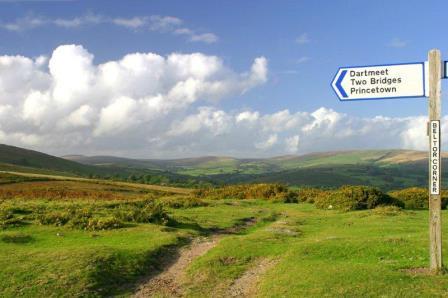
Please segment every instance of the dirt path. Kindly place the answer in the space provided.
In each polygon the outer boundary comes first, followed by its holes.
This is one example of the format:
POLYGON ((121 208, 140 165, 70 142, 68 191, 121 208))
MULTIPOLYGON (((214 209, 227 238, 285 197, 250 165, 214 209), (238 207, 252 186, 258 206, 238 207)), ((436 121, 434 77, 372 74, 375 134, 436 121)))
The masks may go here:
POLYGON ((148 297, 183 297, 184 293, 183 290, 186 278, 186 271, 188 267, 194 260, 207 253, 210 249, 214 248, 224 236, 234 234, 242 230, 255 224, 256 222, 255 218, 251 218, 246 220, 245 220, 243 224, 224 230, 220 230, 207 237, 199 237, 194 239, 190 244, 169 256, 164 260, 162 260, 161 264, 164 270, 158 274, 152 277, 141 285, 133 297, 139 298, 148 297))
POLYGON ((260 259, 248 270, 240 277, 232 283, 228 293, 227 297, 256 297, 257 289, 258 284, 261 276, 263 275, 278 262, 272 259, 260 259))
POLYGON ((168 297, 183 297, 183 286, 185 279, 186 270, 193 260, 203 255, 217 245, 222 235, 215 235, 205 238, 198 238, 193 240, 192 243, 180 250, 177 260, 168 265, 163 272, 155 276, 146 283, 141 286, 140 287, 134 297, 151 297, 155 296, 168 297))

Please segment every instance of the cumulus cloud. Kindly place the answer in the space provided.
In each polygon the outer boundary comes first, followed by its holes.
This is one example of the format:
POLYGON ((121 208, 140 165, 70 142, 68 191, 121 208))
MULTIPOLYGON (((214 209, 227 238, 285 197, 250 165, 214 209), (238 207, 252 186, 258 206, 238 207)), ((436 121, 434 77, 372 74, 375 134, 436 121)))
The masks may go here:
MULTIPOLYGON (((256 111, 230 112, 208 107, 202 107, 195 113, 175 122, 164 139, 163 148, 173 150, 181 149, 173 155, 186 154, 191 155, 220 154, 250 157, 290 154, 300 154, 319 151, 362 149, 404 148, 421 150, 427 148, 426 125, 426 117, 422 116, 397 118, 391 118, 379 116, 368 118, 355 117, 322 107, 312 112, 293 112, 286 110, 264 115, 256 111)), ((443 119, 443 123, 448 127, 448 117, 443 119)))
MULTIPOLYGON (((219 101, 229 96, 238 95, 250 96, 250 90, 265 83, 268 78, 268 60, 263 57, 256 57, 246 72, 238 73, 226 66, 221 58, 200 53, 183 54, 175 53, 165 56, 152 53, 131 53, 119 59, 99 64, 94 64, 94 55, 79 45, 61 45, 47 57, 0 56, 0 142, 31 148, 55 154, 78 153, 83 154, 108 154, 139 157, 174 157, 208 155, 228 155, 254 157, 336 150, 376 148, 399 148, 422 149, 427 147, 426 116, 404 117, 356 117, 323 107, 310 112, 285 110, 266 113, 246 108, 227 111, 219 108, 219 101)), ((443 127, 448 127, 448 116, 442 119, 443 127)))
MULTIPOLYGON (((94 55, 79 45, 62 45, 55 49, 49 57, 30 58, 21 56, 0 56, 0 115, 3 119, 0 125, 0 141, 20 145, 40 145, 66 152, 73 145, 75 152, 86 145, 111 148, 130 137, 138 144, 130 143, 126 150, 134 148, 145 148, 158 137, 165 134, 168 138, 195 132, 201 129, 211 129, 217 135, 225 128, 229 115, 222 111, 209 112, 211 108, 201 108, 199 113, 185 118, 183 122, 178 121, 199 103, 212 104, 228 96, 242 94, 266 81, 268 73, 267 59, 263 57, 255 58, 248 72, 237 73, 225 65, 221 58, 200 53, 184 54, 174 53, 164 57, 153 53, 135 53, 129 54, 118 60, 110 61, 97 65, 93 63, 94 55), (176 120, 179 126, 175 128, 176 120)), ((127 143, 120 143, 121 148, 127 143)))
POLYGON ((97 14, 87 13, 87 14, 70 18, 51 18, 33 15, 29 15, 22 17, 10 22, 0 22, 0 28, 10 31, 22 31, 29 30, 44 26, 54 26, 69 29, 78 28, 84 26, 103 24, 109 24, 135 30, 145 28, 151 31, 166 33, 170 33, 176 35, 186 36, 188 41, 195 42, 201 42, 211 44, 220 40, 216 34, 209 32, 200 32, 184 26, 184 20, 173 16, 161 16, 157 15, 145 16, 121 17, 109 17, 97 14))

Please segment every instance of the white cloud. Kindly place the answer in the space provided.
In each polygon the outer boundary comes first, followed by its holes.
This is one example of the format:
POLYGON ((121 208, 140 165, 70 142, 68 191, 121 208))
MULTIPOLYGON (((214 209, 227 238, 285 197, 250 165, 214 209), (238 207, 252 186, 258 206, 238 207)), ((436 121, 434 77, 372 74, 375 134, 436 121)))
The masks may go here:
POLYGON ((301 45, 310 43, 310 39, 308 35, 308 33, 304 33, 302 34, 298 37, 297 37, 295 41, 297 41, 295 42, 301 45))
POLYGON ((12 22, 6 23, 0 23, 0 28, 2 28, 11 31, 21 31, 35 29, 35 28, 50 25, 67 28, 74 28, 79 27, 85 25, 93 25, 97 24, 106 23, 110 21, 109 19, 99 15, 89 13, 82 16, 71 18, 57 18, 53 19, 45 17, 40 16, 30 15, 24 17, 18 18, 12 22))
POLYGON ((295 136, 288 137, 285 139, 286 151, 287 152, 292 154, 293 153, 297 153, 299 150, 299 144, 300 136, 298 135, 293 135, 295 136))
POLYGON ((398 48, 403 48, 407 46, 408 44, 408 42, 398 38, 393 38, 388 44, 389 47, 398 48))
MULTIPOLYGON (((300 112, 292 113, 288 110, 262 115, 258 111, 227 112, 214 108, 204 107, 199 109, 197 113, 186 116, 184 120, 176 121, 169 134, 163 135, 164 142, 159 148, 165 150, 170 150, 173 156, 178 156, 183 154, 192 155, 217 154, 250 157, 265 156, 322 151, 361 149, 407 148, 412 149, 426 149, 427 141, 425 124, 426 117, 422 116, 399 118, 391 118, 379 116, 370 118, 362 118, 346 115, 327 108, 320 108, 312 112, 300 112)), ((448 128, 448 117, 442 121, 448 128)))
POLYGON ((166 30, 172 30, 176 28, 182 24, 183 22, 182 20, 176 17, 170 16, 160 16, 154 15, 149 18, 150 20, 150 29, 155 31, 166 30))
POLYGON ((95 128, 93 132, 93 136, 111 135, 119 133, 127 130, 131 128, 138 123, 139 119, 135 116, 138 108, 138 103, 134 99, 127 97, 119 97, 107 106, 102 108, 100 112, 98 123, 95 128))
POLYGON ((201 34, 194 34, 190 36, 190 41, 195 42, 200 42, 209 43, 214 43, 218 41, 218 37, 215 34, 211 33, 205 33, 201 34))
POLYGON ((108 22, 109 20, 100 15, 90 14, 91 13, 78 17, 66 19, 59 18, 52 20, 47 20, 48 23, 51 23, 57 26, 69 28, 74 28, 79 27, 85 25, 93 25, 108 22))
POLYGON ((246 112, 242 112, 236 115, 236 121, 237 123, 242 122, 253 122, 259 119, 259 112, 258 112, 244 111, 246 112))
POLYGON ((310 59, 311 61, 311 58, 307 56, 303 56, 298 59, 296 61, 297 64, 301 64, 309 61, 310 59))
POLYGON ((146 17, 132 17, 130 18, 116 18, 112 19, 112 22, 117 25, 129 28, 136 29, 145 26, 148 22, 148 18, 146 17))
POLYGON ((186 36, 189 41, 194 42, 201 42, 209 44, 217 42, 219 39, 216 34, 209 32, 198 32, 190 28, 184 27, 180 27, 185 23, 182 19, 172 16, 161 16, 157 15, 145 16, 121 17, 108 17, 98 14, 88 13, 84 15, 71 18, 53 18, 31 15, 26 16, 7 23, 0 22, 0 28, 10 31, 22 31, 29 30, 44 26, 53 26, 70 29, 91 25, 110 24, 134 30, 142 28, 146 28, 151 31, 181 35, 186 36))
POLYGON ((257 143, 255 144, 255 148, 263 150, 265 150, 269 149, 276 144, 278 140, 278 136, 276 134, 272 134, 268 136, 267 139, 262 141, 263 142, 257 143))
POLYGON ((183 35, 188 37, 189 41, 196 42, 202 42, 210 44, 213 43, 217 42, 219 40, 218 36, 212 33, 196 33, 195 31, 188 28, 182 27, 184 28, 178 28, 174 30, 173 31, 174 34, 179 35, 183 35))
POLYGON ((221 58, 200 53, 184 54, 174 53, 165 57, 152 53, 135 53, 129 54, 120 59, 95 65, 93 55, 80 45, 64 45, 55 49, 49 58, 41 56, 34 59, 20 56, 0 56, 0 115, 2 119, 0 126, 0 141, 24 146, 32 144, 43 150, 78 151, 83 151, 87 145, 96 150, 103 148, 130 150, 142 150, 159 137, 158 146, 167 140, 159 138, 165 135, 169 138, 189 133, 193 134, 200 130, 212 130, 214 136, 224 133, 227 121, 233 117, 222 111, 212 111, 210 107, 201 109, 198 115, 187 115, 199 103, 215 102, 227 96, 241 94, 267 81, 267 60, 263 57, 256 58, 248 72, 239 74, 226 67, 221 58))
MULTIPOLYGON (((355 117, 322 107, 310 112, 285 110, 268 113, 250 109, 227 111, 212 105, 227 96, 242 94, 266 82, 268 75, 267 59, 263 57, 256 58, 247 72, 237 73, 226 66, 221 58, 200 53, 184 54, 174 53, 164 57, 154 53, 131 53, 117 60, 94 65, 94 56, 80 45, 64 45, 55 49, 49 57, 41 56, 33 59, 21 56, 0 56, 0 142, 27 147, 55 154, 79 153, 84 154, 109 154, 146 157, 169 157, 211 155, 230 155, 252 157, 348 149, 383 148, 398 148, 425 149, 427 145, 426 116, 404 117, 355 117)), ((448 116, 442 119, 443 128, 448 128, 448 116)), ((448 140, 448 136, 443 135, 443 140, 448 140)))

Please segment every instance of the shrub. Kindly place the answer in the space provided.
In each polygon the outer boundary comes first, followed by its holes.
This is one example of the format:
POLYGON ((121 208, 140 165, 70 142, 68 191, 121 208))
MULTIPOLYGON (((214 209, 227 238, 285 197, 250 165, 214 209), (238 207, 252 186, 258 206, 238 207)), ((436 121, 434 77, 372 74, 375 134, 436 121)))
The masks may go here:
MULTIPOLYGON (((404 208, 409 209, 428 209, 428 188, 411 187, 405 189, 393 191, 389 193, 392 197, 404 204, 404 208)), ((442 209, 446 209, 448 202, 448 197, 446 192, 442 192, 442 209)))
POLYGON ((190 196, 176 196, 172 197, 166 197, 159 199, 159 201, 163 206, 177 209, 182 208, 190 208, 203 206, 207 206, 208 204, 202 200, 196 197, 190 196))
POLYGON ((363 186, 344 186, 336 190, 327 192, 326 194, 315 199, 315 206, 322 209, 335 209, 347 211, 354 210, 372 209, 380 205, 396 205, 399 203, 388 195, 373 187, 363 186))
POLYGON ((298 203, 298 196, 297 192, 289 191, 285 192, 282 192, 275 195, 271 200, 275 202, 288 203, 298 203))
POLYGON ((242 200, 247 199, 259 199, 276 200, 281 201, 282 199, 287 198, 294 201, 293 197, 295 196, 287 187, 281 184, 248 184, 244 185, 234 185, 217 188, 204 189, 196 190, 194 193, 195 196, 199 198, 220 199, 238 199, 242 200))
POLYGON ((49 211, 51 212, 42 213, 38 214, 37 217, 38 222, 43 225, 49 225, 62 226, 66 224, 70 219, 70 215, 66 212, 56 211, 49 211))
POLYGON ((326 191, 321 189, 315 188, 310 188, 306 187, 308 188, 302 188, 297 191, 298 195, 298 198, 300 202, 314 203, 315 199, 321 196, 326 195, 326 191))
POLYGON ((134 202, 129 205, 125 206, 121 206, 115 211, 115 216, 121 220, 129 222, 148 223, 152 223, 165 225, 169 223, 170 219, 163 207, 163 205, 153 200, 144 200, 146 201, 134 202))
POLYGON ((71 217, 69 225, 73 228, 83 229, 87 229, 87 227, 92 216, 92 211, 89 209, 82 209, 75 211, 71 211, 71 217))
POLYGON ((1 208, 0 211, 0 228, 14 227, 22 224, 22 220, 19 218, 15 217, 13 212, 11 209, 1 208))
POLYGON ((5 221, 13 218, 14 216, 13 211, 9 209, 2 209, 4 208, 0 209, 0 221, 5 221))
POLYGON ((123 227, 123 223, 120 220, 113 216, 108 216, 110 217, 106 217, 92 218, 88 219, 87 224, 84 229, 92 231, 105 230, 115 229, 123 227))
POLYGON ((387 216, 395 216, 401 214, 402 212, 401 208, 396 206, 390 206, 392 205, 386 206, 382 205, 377 207, 372 210, 372 213, 376 215, 387 216))

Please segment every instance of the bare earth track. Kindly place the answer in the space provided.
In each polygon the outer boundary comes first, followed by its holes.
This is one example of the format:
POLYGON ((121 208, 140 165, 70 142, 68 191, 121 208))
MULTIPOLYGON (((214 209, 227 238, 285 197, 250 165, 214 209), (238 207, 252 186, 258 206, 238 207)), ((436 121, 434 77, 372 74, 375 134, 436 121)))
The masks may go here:
MULTIPOLYGON (((138 298, 149 297, 185 297, 184 291, 186 279, 186 272, 189 265, 196 259, 200 257, 216 246, 225 235, 233 234, 253 225, 257 222, 254 218, 249 218, 243 225, 239 225, 216 233, 208 237, 199 237, 194 239, 188 246, 181 248, 177 255, 174 251, 172 256, 162 260, 163 271, 156 275, 152 276, 141 284, 134 296, 138 298)), ((255 293, 258 277, 274 265, 273 261, 267 259, 263 259, 255 264, 255 266, 249 270, 240 278, 234 282, 229 290, 229 296, 237 297, 250 297, 255 293)))
POLYGON ((257 287, 260 277, 276 264, 276 260, 270 259, 260 259, 248 270, 239 278, 233 282, 228 292, 228 297, 256 297, 257 287))
MULTIPOLYGON (((139 297, 139 298, 156 296, 165 297, 183 297, 183 286, 185 279, 185 274, 186 270, 193 260, 203 255, 218 244, 221 237, 220 235, 214 235, 208 238, 199 238, 194 240, 189 246, 182 248, 176 261, 171 264, 161 264, 169 266, 166 269, 156 276, 155 276, 141 286, 140 287, 134 297, 139 297)), ((170 262, 167 259, 165 263, 170 262)))

